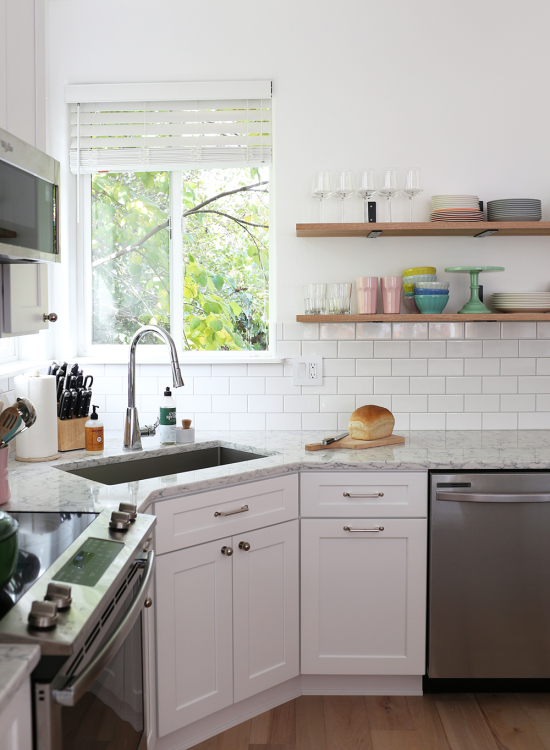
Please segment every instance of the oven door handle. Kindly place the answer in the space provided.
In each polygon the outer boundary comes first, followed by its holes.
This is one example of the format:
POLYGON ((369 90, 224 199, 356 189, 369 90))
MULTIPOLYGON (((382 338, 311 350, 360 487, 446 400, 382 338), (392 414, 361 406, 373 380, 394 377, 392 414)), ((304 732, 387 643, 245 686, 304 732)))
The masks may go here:
POLYGON ((143 596, 146 592, 151 579, 154 567, 154 550, 149 550, 143 576, 138 590, 131 607, 115 631, 101 650, 82 673, 72 678, 70 684, 61 690, 53 689, 53 695, 54 701, 65 706, 74 706, 83 697, 124 642, 131 631, 144 605, 143 596))
POLYGON ((550 493, 524 493, 520 494, 514 493, 473 493, 445 492, 437 490, 436 495, 436 500, 441 501, 468 502, 476 502, 485 503, 489 502, 500 503, 504 502, 511 503, 550 502, 550 493))

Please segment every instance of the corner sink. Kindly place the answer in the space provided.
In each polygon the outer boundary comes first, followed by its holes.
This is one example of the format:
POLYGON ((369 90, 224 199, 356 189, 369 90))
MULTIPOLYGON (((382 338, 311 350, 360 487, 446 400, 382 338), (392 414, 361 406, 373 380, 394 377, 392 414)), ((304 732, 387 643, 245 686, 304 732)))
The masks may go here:
POLYGON ((112 463, 107 463, 87 468, 81 468, 65 471, 69 473, 107 485, 115 485, 134 481, 147 479, 230 464, 257 459, 264 458, 264 455, 223 447, 212 447, 182 452, 177 452, 166 455, 159 455, 140 458, 134 456, 112 463))

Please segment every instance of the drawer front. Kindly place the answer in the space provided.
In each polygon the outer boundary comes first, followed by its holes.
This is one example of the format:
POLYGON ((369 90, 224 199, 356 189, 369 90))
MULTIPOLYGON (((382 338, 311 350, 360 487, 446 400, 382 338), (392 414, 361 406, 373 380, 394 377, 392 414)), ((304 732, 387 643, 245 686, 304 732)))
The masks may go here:
POLYGON ((156 541, 158 555, 253 529, 298 518, 298 476, 294 474, 210 491, 157 502, 154 511, 157 517, 156 541))
POLYGON ((427 517, 427 472, 313 472, 301 474, 301 517, 403 517, 427 517))

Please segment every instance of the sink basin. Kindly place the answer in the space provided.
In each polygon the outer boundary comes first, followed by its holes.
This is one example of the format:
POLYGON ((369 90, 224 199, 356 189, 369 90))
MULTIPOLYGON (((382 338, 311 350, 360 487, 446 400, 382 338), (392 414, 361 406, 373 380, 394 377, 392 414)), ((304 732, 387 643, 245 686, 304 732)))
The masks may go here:
POLYGON ((87 468, 82 468, 66 471, 69 473, 107 485, 112 485, 141 480, 230 464, 262 458, 266 457, 260 454, 223 447, 212 447, 184 452, 138 458, 133 457, 114 463, 107 463, 87 468))

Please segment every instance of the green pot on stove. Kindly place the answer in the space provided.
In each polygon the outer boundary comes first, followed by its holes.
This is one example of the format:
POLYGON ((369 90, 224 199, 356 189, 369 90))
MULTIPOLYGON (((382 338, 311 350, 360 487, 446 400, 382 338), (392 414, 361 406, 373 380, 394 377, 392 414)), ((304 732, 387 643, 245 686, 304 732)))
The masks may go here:
POLYGON ((15 570, 18 554, 18 522, 8 514, 0 511, 0 589, 4 588, 11 578, 15 570))

